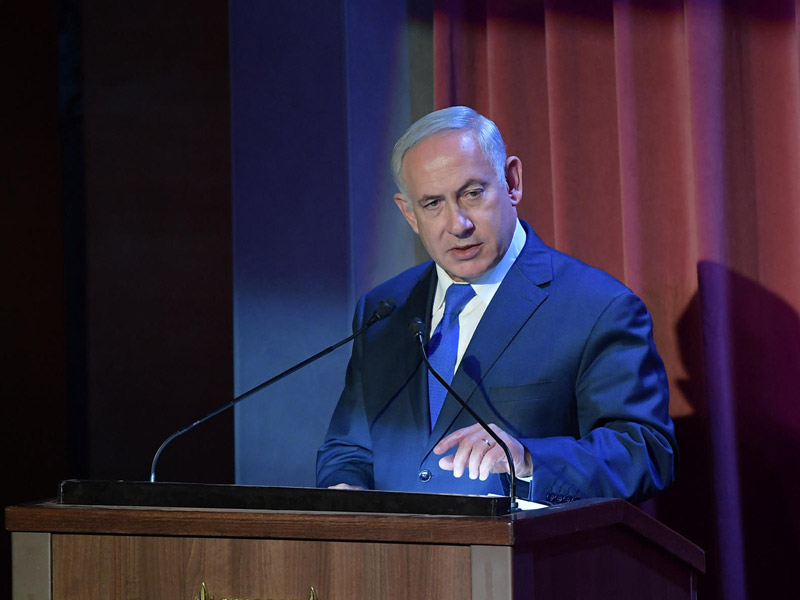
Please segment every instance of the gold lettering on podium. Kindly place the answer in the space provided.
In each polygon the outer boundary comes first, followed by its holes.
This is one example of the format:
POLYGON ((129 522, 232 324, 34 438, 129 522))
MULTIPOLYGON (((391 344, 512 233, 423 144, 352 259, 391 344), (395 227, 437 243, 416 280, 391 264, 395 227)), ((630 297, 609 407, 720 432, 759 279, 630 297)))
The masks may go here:
MULTIPOLYGON (((208 590, 208 586, 204 580, 200 586, 200 590, 199 594, 194 596, 192 600, 215 600, 208 590)), ((218 600, 293 600, 291 599, 264 599, 244 597, 235 597, 231 598, 223 597, 218 600)), ((320 600, 314 587, 312 585, 309 590, 308 600, 320 600)))

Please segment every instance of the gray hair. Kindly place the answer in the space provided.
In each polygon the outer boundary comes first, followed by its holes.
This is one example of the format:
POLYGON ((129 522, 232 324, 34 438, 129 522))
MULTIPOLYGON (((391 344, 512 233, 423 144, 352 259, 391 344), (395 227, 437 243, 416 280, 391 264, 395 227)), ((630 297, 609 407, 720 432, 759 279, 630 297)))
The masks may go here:
POLYGON ((463 106, 452 106, 428 114, 414 123, 395 144, 391 158, 391 168, 396 185, 409 204, 410 199, 401 174, 403 161, 406 153, 426 138, 439 133, 455 130, 465 130, 473 132, 483 155, 492 165, 499 181, 507 189, 505 168, 506 158, 506 148, 499 130, 494 122, 481 115, 471 108, 463 106))

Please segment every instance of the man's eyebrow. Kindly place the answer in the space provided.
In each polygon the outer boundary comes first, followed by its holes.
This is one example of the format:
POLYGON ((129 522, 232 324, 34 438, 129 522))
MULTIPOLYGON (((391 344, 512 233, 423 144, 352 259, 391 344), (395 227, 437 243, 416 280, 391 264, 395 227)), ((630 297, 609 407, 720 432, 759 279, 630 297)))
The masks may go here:
MULTIPOLYGON (((457 195, 459 196, 466 192, 471 187, 475 185, 479 185, 483 187, 488 187, 488 183, 489 182, 475 179, 468 179, 457 191, 457 195)), ((427 194, 418 199, 418 204, 423 204, 431 201, 440 200, 444 200, 444 195, 440 194, 427 194)))
POLYGON ((463 194, 469 188, 475 185, 479 185, 485 188, 488 186, 488 182, 475 179, 470 179, 459 188, 457 192, 459 196, 463 194))

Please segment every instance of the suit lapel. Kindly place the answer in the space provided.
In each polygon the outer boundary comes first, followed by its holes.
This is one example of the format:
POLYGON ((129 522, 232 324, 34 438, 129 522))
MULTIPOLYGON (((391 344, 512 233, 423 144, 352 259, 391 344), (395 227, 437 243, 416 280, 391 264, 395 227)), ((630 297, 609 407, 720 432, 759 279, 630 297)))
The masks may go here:
POLYGON ((394 323, 390 338, 400 341, 386 346, 397 348, 400 353, 389 359, 396 366, 388 372, 395 371, 411 378, 397 383, 398 395, 404 395, 412 410, 416 431, 422 432, 423 439, 427 439, 427 433, 430 429, 426 370, 420 366, 421 358, 418 343, 408 330, 411 320, 418 317, 426 320, 426 331, 430 329, 431 307, 436 281, 434 265, 431 261, 430 268, 426 270, 412 289, 404 303, 398 307, 396 314, 392 316, 394 323))
MULTIPOLYGON (((527 236, 526 243, 520 255, 506 275, 483 316, 474 334, 452 381, 452 387, 466 403, 517 334, 549 294, 540 286, 552 280, 552 260, 549 248, 543 244, 527 224, 523 222, 527 236)), ((429 439, 428 452, 447 432, 463 409, 456 399, 448 395, 429 439)))

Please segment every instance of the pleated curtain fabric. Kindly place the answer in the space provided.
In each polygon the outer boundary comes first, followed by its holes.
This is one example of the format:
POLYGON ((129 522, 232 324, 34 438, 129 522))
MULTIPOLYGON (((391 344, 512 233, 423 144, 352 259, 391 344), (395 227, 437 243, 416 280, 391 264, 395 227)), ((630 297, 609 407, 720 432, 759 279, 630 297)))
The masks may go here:
POLYGON ((641 296, 653 315, 655 340, 670 376, 671 407, 682 452, 677 483, 657 501, 658 516, 705 548, 714 562, 701 590, 709 598, 768 597, 797 586, 795 565, 800 559, 800 524, 794 508, 800 504, 800 478, 784 475, 800 472, 800 252, 800 3, 796 0, 538 0, 436 0, 434 6, 435 108, 464 103, 496 121, 512 154, 522 158, 525 194, 518 210, 547 243, 611 273, 641 296), (766 488, 771 508, 762 507, 766 488))

